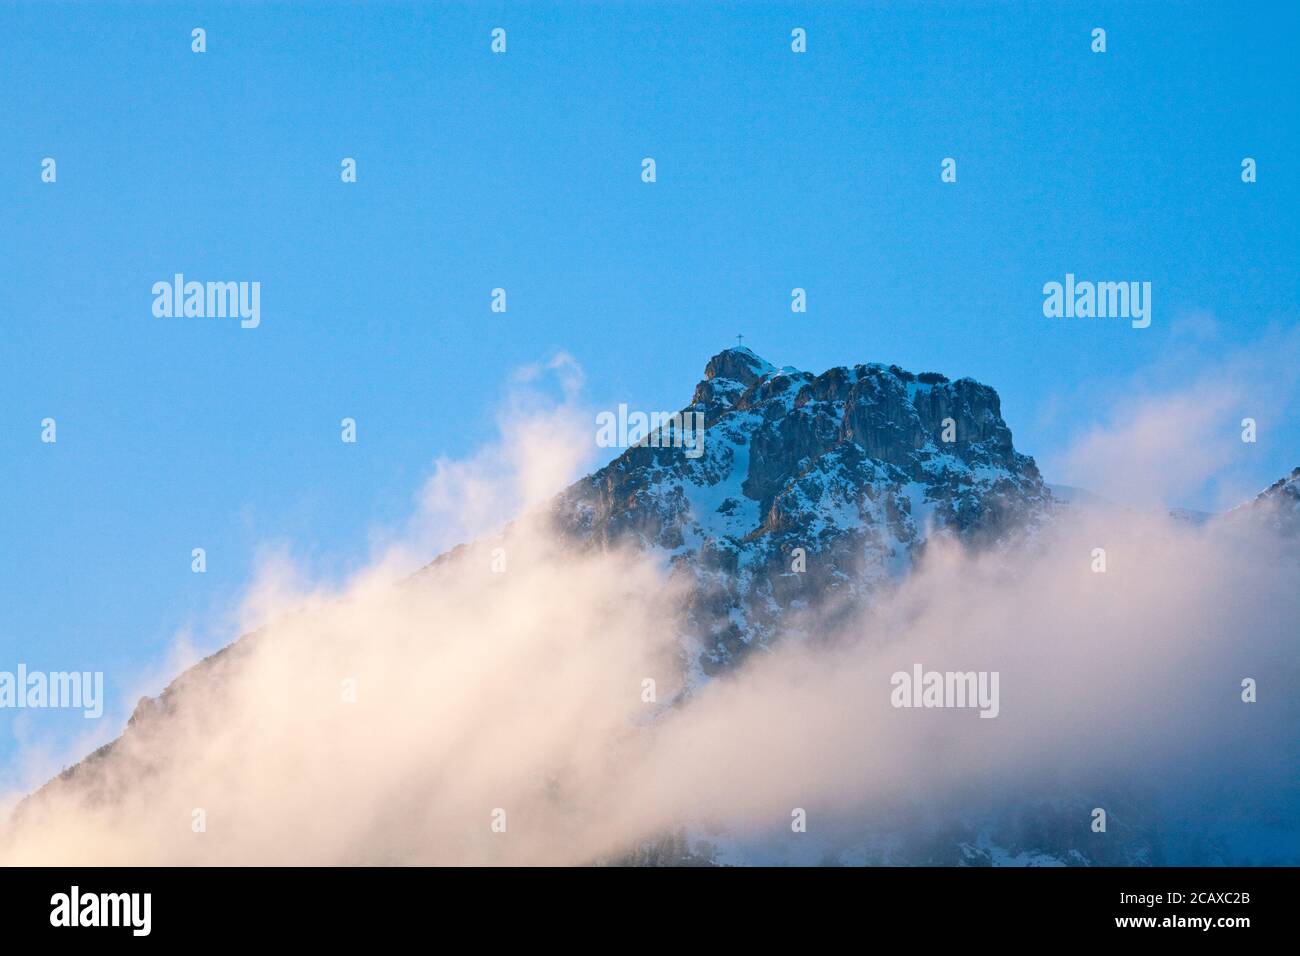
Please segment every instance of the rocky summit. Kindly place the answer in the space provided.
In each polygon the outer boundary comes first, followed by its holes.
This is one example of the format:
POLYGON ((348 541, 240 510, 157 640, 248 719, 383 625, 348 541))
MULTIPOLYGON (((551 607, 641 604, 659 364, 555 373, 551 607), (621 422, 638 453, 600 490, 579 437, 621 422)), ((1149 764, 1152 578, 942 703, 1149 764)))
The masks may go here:
POLYGON ((777 368, 745 347, 727 349, 710 359, 683 418, 692 413, 704 416, 703 454, 691 458, 669 440, 646 440, 566 490, 557 500, 556 517, 565 534, 595 547, 629 544, 661 552, 675 573, 693 577, 688 631, 698 639, 698 666, 707 675, 732 665, 749 650, 774 638, 792 609, 818 611, 854 607, 885 583, 903 577, 935 534, 953 535, 973 544, 996 545, 1013 530, 1038 520, 1052 500, 1032 458, 1016 451, 995 390, 978 382, 877 364, 836 367, 817 375, 789 367, 777 368))

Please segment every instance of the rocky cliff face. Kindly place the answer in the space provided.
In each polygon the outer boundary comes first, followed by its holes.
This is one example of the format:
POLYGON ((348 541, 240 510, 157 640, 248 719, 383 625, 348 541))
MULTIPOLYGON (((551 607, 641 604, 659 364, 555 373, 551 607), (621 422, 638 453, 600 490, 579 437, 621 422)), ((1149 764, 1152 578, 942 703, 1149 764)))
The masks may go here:
POLYGON ((594 547, 630 543, 662 553, 676 574, 690 575, 695 596, 689 615, 701 670, 710 674, 734 664, 745 652, 774 638, 791 610, 849 608, 907 572, 932 536, 949 533, 974 544, 997 545, 1012 529, 1040 520, 1051 500, 1032 459, 1015 451, 995 390, 978 382, 876 364, 834 368, 819 375, 772 365, 747 349, 735 347, 712 357, 685 413, 700 413, 705 425, 702 455, 692 458, 669 441, 643 443, 562 493, 555 510, 563 532, 594 547))

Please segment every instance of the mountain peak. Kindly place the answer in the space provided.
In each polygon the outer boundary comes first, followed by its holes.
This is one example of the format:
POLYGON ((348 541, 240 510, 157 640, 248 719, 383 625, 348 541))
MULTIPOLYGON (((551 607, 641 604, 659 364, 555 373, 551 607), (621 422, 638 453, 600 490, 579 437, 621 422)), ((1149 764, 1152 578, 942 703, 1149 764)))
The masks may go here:
POLYGON ((707 362, 705 369, 705 379, 723 378, 740 382, 745 388, 776 372, 776 367, 759 356, 747 347, 737 346, 720 351, 707 362))
POLYGON ((657 551, 682 576, 695 581, 689 605, 691 640, 704 674, 721 670, 779 633, 784 612, 868 600, 883 583, 903 577, 934 532, 955 535, 973 544, 997 541, 1039 518, 1051 499, 1031 458, 1015 451, 995 390, 978 382, 877 364, 840 366, 819 374, 771 364, 746 347, 725 348, 709 360, 688 410, 702 415, 701 432, 693 449, 641 443, 563 492, 555 506, 558 528, 568 537, 600 547, 625 542, 657 551), (789 571, 795 551, 809 559, 806 573, 789 571))

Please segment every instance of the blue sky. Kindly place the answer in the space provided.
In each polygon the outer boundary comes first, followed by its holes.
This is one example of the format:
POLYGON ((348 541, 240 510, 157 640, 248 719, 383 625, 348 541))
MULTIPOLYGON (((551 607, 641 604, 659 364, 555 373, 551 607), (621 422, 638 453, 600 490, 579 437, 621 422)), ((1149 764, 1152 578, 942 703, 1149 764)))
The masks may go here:
MULTIPOLYGON (((870 360, 976 378, 997 387, 1019 448, 1047 462, 1143 384, 1211 376, 1223 354, 1296 325, 1299 248, 1294 4, 567 4, 563 5, 0 4, 0 315, 0 668, 105 670, 111 711, 185 628, 208 650, 230 638, 224 613, 250 581, 259 547, 282 541, 327 575, 364 560, 372 529, 401 522, 436 456, 465 457, 488 440, 510 370, 564 350, 583 366, 591 405, 673 409, 685 404, 707 358, 742 334, 768 360, 814 370, 870 360), (1044 319, 1041 286, 1070 272, 1091 279, 1151 281, 1154 324, 1044 319), (261 281, 262 326, 243 331, 234 320, 155 318, 150 287, 180 271, 195 279, 261 281), (342 416, 359 420, 358 445, 338 441, 342 416), (207 548, 209 573, 190 573, 193 546, 207 548), (808 313, 790 313, 792 287, 808 289, 808 313), (490 53, 489 31, 507 28, 508 53, 490 53), (358 183, 340 183, 339 161, 356 157, 358 183), (958 183, 940 183, 940 160, 958 159, 958 183), (1259 182, 1240 182, 1241 157, 1258 160, 1259 182), (491 313, 489 291, 507 288, 509 312, 491 313), (44 417, 58 420, 57 445, 38 441, 44 417), (790 52, 790 29, 808 30, 808 53, 790 52), (191 28, 207 29, 207 53, 190 52, 191 28), (640 182, 642 157, 656 158, 658 182, 640 182), (1107 53, 1089 51, 1094 26, 1107 29, 1107 53), (57 183, 40 182, 43 157, 57 160, 57 183)), ((1277 410, 1265 411, 1270 427, 1234 470, 1233 483, 1258 488, 1300 462, 1300 431, 1277 410)), ((0 769, 24 740, 81 732, 76 715, 0 713, 0 769)), ((1178 504, 1215 507, 1211 487, 1178 504)))

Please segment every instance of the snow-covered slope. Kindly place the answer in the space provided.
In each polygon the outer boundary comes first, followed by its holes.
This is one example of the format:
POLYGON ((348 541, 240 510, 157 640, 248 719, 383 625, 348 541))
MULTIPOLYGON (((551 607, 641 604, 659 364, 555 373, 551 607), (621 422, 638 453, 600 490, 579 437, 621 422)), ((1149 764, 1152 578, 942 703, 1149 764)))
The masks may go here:
POLYGON ((865 601, 882 584, 905 575, 933 534, 954 534, 972 543, 995 544, 1014 528, 1040 519, 1051 498, 1032 459, 1015 451, 995 390, 969 379, 951 381, 936 373, 917 374, 878 364, 834 368, 819 375, 772 365, 746 348, 732 348, 713 356, 684 413, 702 413, 706 428, 702 455, 692 458, 667 441, 637 446, 561 494, 555 513, 566 535, 595 546, 631 543, 660 552, 678 573, 693 577, 695 598, 690 617, 700 645, 699 665, 707 674, 734 664, 748 650, 774 638, 788 610, 865 601))
POLYGON ((1230 520, 1245 521, 1259 524, 1287 537, 1300 535, 1300 466, 1262 491, 1252 500, 1228 512, 1224 517, 1230 520))

